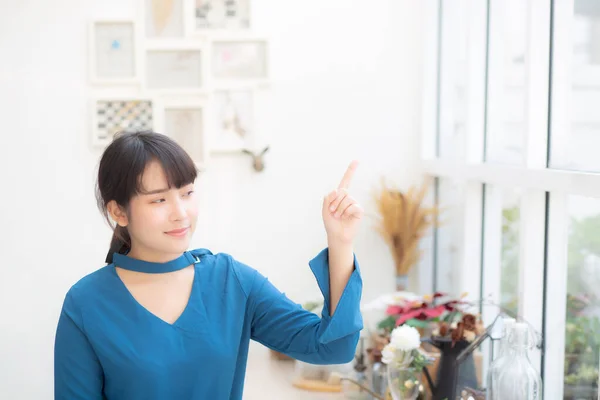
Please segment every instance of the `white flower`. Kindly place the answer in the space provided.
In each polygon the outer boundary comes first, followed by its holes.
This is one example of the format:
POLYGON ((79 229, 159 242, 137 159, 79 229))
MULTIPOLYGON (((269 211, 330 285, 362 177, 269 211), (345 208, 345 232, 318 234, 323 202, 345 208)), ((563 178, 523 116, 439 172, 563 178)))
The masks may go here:
POLYGON ((382 362, 385 364, 391 364, 394 362, 396 355, 396 350, 391 344, 387 344, 382 350, 382 362))
POLYGON ((401 350, 397 348, 391 344, 387 344, 382 350, 382 362, 389 365, 394 365, 398 367, 405 367, 409 366, 412 362, 414 358, 413 351, 407 351, 401 350))
POLYGON ((411 351, 420 347, 421 342, 419 333, 417 329, 406 325, 403 325, 394 329, 391 334, 391 344, 399 350, 404 351, 411 351))

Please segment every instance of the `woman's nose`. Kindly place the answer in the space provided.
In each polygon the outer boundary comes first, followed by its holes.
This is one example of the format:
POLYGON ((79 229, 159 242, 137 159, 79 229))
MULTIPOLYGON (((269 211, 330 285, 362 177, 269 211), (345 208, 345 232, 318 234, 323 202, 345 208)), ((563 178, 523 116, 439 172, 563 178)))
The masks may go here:
POLYGON ((176 220, 186 219, 186 210, 184 202, 180 199, 177 199, 173 204, 172 214, 172 218, 176 220))

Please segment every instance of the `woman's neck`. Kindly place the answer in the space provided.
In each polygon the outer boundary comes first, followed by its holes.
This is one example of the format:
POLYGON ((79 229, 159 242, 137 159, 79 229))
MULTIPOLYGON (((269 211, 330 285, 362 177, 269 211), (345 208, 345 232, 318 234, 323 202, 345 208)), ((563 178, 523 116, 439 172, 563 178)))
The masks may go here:
POLYGON ((132 258, 149 262, 160 263, 165 263, 173 260, 181 256, 184 253, 167 253, 158 251, 151 249, 145 248, 139 244, 137 245, 132 245, 131 249, 127 254, 127 256, 132 258))

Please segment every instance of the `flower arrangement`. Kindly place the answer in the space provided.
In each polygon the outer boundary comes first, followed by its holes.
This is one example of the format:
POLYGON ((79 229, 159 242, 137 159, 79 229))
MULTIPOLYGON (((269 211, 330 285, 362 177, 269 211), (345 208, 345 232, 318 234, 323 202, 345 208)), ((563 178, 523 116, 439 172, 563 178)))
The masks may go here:
POLYGON ((453 347, 458 342, 464 340, 468 342, 472 342, 478 336, 484 333, 485 328, 480 318, 476 317, 474 314, 464 313, 458 322, 452 322, 450 323, 442 321, 438 325, 432 332, 432 339, 436 340, 445 339, 450 339, 453 347))
POLYGON ((394 329, 391 333, 389 342, 382 351, 382 362, 388 366, 388 384, 392 392, 400 394, 400 398, 416 398, 419 392, 423 391, 423 387, 420 382, 421 373, 424 367, 433 363, 433 359, 421 349, 421 336, 416 328, 404 325, 394 329))
POLYGON ((432 360, 420 349, 421 343, 421 338, 418 330, 413 327, 403 325, 393 330, 390 339, 390 343, 387 344, 382 351, 382 362, 389 365, 393 365, 399 368, 412 368, 418 370, 430 364, 432 360))
POLYGON ((426 181, 419 189, 413 186, 405 192, 387 187, 384 182, 380 190, 374 196, 380 220, 376 228, 391 250, 396 269, 396 277, 405 278, 412 267, 419 261, 422 252, 418 246, 420 241, 430 227, 435 223, 438 212, 438 208, 434 206, 426 206, 424 199, 429 185, 426 181))
POLYGON ((428 328, 433 323, 445 322, 451 324, 457 317, 461 317, 464 313, 463 305, 468 304, 462 300, 466 295, 465 292, 459 299, 449 298, 444 301, 440 300, 448 295, 443 293, 437 292, 431 295, 426 295, 419 298, 410 297, 398 299, 395 304, 388 304, 386 311, 387 317, 380 321, 377 327, 387 332, 391 332, 396 327, 404 324, 418 328, 428 328))

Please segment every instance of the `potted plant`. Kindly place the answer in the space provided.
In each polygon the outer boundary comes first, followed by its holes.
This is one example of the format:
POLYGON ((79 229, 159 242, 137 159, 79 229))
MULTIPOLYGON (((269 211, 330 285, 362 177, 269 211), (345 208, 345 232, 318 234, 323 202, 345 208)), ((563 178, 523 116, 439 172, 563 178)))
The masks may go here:
POLYGON ((412 186, 405 192, 388 187, 382 181, 382 188, 377 191, 374 196, 379 216, 378 224, 376 228, 390 249, 394 260, 396 272, 396 285, 398 290, 405 290, 408 285, 408 274, 412 267, 419 261, 422 252, 419 248, 420 241, 435 222, 439 211, 437 207, 425 205, 425 196, 430 183, 424 182, 420 188, 412 186))
POLYGON ((473 355, 468 356, 459 375, 452 367, 457 356, 479 335, 485 330, 480 319, 466 310, 472 305, 465 301, 466 293, 458 297, 453 297, 441 292, 438 292, 420 297, 411 295, 393 297, 394 301, 387 301, 385 305, 385 317, 377 323, 378 333, 373 341, 375 349, 381 348, 391 340, 391 333, 399 326, 410 326, 418 330, 423 338, 423 342, 428 344, 423 346, 430 354, 436 356, 434 362, 426 367, 424 371, 426 377, 432 378, 430 384, 437 393, 446 393, 451 390, 455 378, 459 378, 459 384, 464 386, 475 385, 476 381, 481 379, 477 361, 473 355))
POLYGON ((421 347, 421 337, 417 329, 406 325, 402 325, 394 329, 391 333, 389 342, 382 351, 382 361, 387 367, 387 374, 388 388, 394 400, 415 400, 424 390, 421 380, 422 370, 433 362, 433 358, 424 351, 421 347))
POLYGON ((462 355, 476 338, 486 331, 480 318, 473 314, 465 313, 460 314, 460 317, 456 318, 457 313, 452 313, 449 321, 440 321, 434 329, 430 338, 425 340, 440 350, 440 357, 438 363, 435 384, 427 370, 426 375, 432 390, 434 400, 448 398, 452 398, 456 393, 456 388, 478 388, 480 379, 474 356, 471 352, 458 364, 457 358, 462 355))

